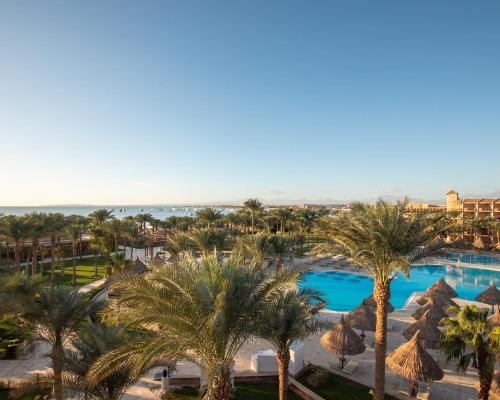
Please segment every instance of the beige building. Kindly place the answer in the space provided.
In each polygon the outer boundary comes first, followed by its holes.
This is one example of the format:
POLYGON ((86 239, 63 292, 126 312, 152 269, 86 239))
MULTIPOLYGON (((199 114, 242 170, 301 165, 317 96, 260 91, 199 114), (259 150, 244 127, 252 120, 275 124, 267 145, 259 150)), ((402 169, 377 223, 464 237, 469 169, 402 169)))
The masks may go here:
POLYGON ((447 203, 446 208, 448 212, 460 212, 460 217, 465 218, 472 217, 482 219, 488 217, 500 219, 500 199, 487 198, 479 199, 460 199, 458 193, 452 190, 447 193, 447 203))

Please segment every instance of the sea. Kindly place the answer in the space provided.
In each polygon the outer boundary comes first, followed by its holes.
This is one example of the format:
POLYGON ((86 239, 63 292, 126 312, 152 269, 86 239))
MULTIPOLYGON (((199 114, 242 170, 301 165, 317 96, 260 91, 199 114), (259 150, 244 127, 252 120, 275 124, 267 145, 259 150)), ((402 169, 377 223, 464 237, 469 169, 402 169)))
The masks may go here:
MULTIPOLYGON (((0 215, 15 215, 20 216, 34 212, 47 213, 61 213, 65 215, 76 215, 87 216, 96 210, 104 208, 108 210, 112 210, 113 215, 118 218, 137 215, 143 213, 148 213, 157 219, 163 220, 171 216, 193 216, 204 206, 186 206, 182 205, 176 206, 162 206, 140 205, 129 206, 125 205, 93 206, 51 206, 29 207, 0 207, 0 215)), ((235 211, 237 207, 223 206, 225 207, 215 207, 224 214, 235 211)))

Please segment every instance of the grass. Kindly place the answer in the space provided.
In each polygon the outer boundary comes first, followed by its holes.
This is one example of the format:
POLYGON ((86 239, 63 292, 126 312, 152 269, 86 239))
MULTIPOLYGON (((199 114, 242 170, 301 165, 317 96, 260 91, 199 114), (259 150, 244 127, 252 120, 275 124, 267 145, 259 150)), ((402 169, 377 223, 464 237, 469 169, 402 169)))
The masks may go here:
MULTIPOLYGON (((253 400, 257 399, 262 400, 274 400, 278 399, 278 384, 248 383, 242 383, 237 385, 236 391, 234 397, 235 400, 253 400)), ((192 400, 199 399, 198 390, 194 388, 186 388, 175 391, 175 398, 181 400, 192 400)), ((288 400, 300 400, 293 392, 289 391, 288 400)))
MULTIPOLYGON (((316 367, 310 368, 299 378, 299 382, 327 400, 372 400, 373 396, 370 393, 371 388, 345 378, 327 371, 326 372, 327 375, 325 383, 322 387, 314 387, 306 380, 314 371, 316 367)), ((397 400, 393 397, 386 395, 386 400, 397 400)))

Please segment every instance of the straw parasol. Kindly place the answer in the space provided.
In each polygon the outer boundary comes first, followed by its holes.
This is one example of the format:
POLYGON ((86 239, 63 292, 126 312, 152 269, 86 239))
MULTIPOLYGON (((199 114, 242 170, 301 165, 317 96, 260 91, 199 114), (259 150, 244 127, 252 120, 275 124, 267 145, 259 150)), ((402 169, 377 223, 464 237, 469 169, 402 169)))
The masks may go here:
POLYGON ((457 303, 456 303, 445 293, 441 291, 434 291, 434 292, 428 295, 422 296, 418 299, 417 298, 417 303, 420 305, 425 305, 431 297, 439 306, 440 306, 444 309, 445 309, 450 306, 457 307, 458 307, 457 303))
MULTIPOLYGON (((374 313, 376 313, 376 310, 377 306, 375 301, 372 293, 372 295, 371 295, 363 300, 369 308, 371 308, 374 313)), ((387 307, 387 311, 388 313, 392 313, 395 309, 391 303, 388 303, 387 307)))
POLYGON ((481 237, 479 237, 475 239, 473 243, 473 247, 480 250, 485 248, 485 245, 481 237))
POLYGON ((409 340, 414 336, 417 331, 421 331, 419 337, 423 345, 427 348, 436 348, 438 343, 441 336, 441 332, 438 328, 436 322, 431 319, 430 310, 427 310, 422 316, 419 320, 411 325, 405 330, 402 333, 405 338, 409 340))
POLYGON ((444 318, 448 317, 448 315, 438 303, 431 297, 426 304, 417 309, 411 316, 417 320, 420 319, 424 314, 425 312, 429 310, 429 314, 428 317, 433 321, 439 323, 444 318))
POLYGON ((411 384, 410 388, 412 396, 415 396, 418 389, 417 381, 421 381, 430 382, 436 380, 441 380, 443 377, 443 372, 437 363, 421 345, 421 333, 418 329, 408 342, 400 346, 387 356, 386 363, 390 369, 402 376, 410 380, 411 384))
POLYGON ((500 292, 497 288, 494 282, 493 284, 489 286, 490 287, 478 295, 476 296, 476 300, 483 303, 488 304, 492 306, 492 313, 493 311, 493 306, 497 304, 500 304, 500 292))
POLYGON ((491 328, 493 328, 497 326, 500 326, 500 308, 498 304, 495 307, 496 309, 493 315, 492 315, 488 318, 488 322, 491 328))
POLYGON ((134 267, 133 271, 138 274, 141 274, 147 272, 147 266, 137 257, 134 263, 134 267))
POLYGON ((358 329, 362 331, 361 336, 363 342, 366 336, 364 333, 366 331, 375 331, 376 325, 376 317, 371 309, 364 300, 357 308, 352 311, 346 316, 346 320, 349 325, 353 328, 358 329))
POLYGON ((321 344, 327 351, 341 355, 340 362, 341 360, 341 369, 343 369, 346 360, 344 356, 347 355, 355 355, 360 354, 365 351, 365 346, 359 336, 355 332, 346 322, 342 314, 340 321, 336 324, 327 332, 323 335, 320 341, 321 344))
POLYGON ((428 294, 431 294, 436 291, 440 291, 444 292, 451 298, 457 297, 458 295, 456 291, 442 278, 441 278, 435 282, 427 291, 428 294))

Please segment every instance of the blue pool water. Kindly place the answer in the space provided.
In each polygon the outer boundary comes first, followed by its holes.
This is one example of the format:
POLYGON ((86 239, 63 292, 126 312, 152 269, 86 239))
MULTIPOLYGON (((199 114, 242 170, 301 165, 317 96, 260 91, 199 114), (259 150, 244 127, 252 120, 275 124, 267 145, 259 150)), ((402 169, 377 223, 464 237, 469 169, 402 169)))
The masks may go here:
MULTIPOLYGON (((391 283, 391 303, 397 308, 402 307, 412 292, 425 290, 441 277, 456 290, 460 298, 472 300, 478 294, 494 282, 500 287, 500 271, 487 270, 478 268, 434 265, 418 265, 411 268, 410 280, 406 279, 403 274, 398 274, 391 283)), ((303 285, 321 290, 328 303, 327 308, 331 310, 342 311, 350 311, 360 304, 362 300, 373 292, 373 280, 369 277, 336 271, 329 272, 309 272, 305 274, 303 285)))

